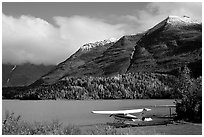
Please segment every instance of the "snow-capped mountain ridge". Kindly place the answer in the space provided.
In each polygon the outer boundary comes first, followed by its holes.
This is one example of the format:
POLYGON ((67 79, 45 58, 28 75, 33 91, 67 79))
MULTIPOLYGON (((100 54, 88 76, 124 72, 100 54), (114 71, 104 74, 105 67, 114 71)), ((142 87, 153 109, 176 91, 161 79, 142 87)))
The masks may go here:
POLYGON ((100 41, 96 41, 98 42, 84 44, 80 49, 83 50, 90 50, 92 48, 99 46, 105 46, 103 45, 110 43, 115 42, 118 40, 114 38, 111 38, 109 39, 104 40, 100 41))
POLYGON ((165 21, 169 24, 174 25, 180 25, 184 24, 182 25, 195 24, 200 24, 201 22, 197 20, 191 18, 187 16, 181 16, 183 17, 175 16, 168 16, 166 20, 168 21, 165 21))
MULTIPOLYGON (((169 25, 176 27, 192 25, 193 24, 201 24, 201 21, 196 20, 191 18, 187 16, 182 16, 182 17, 170 15, 166 19, 162 21, 158 24, 152 28, 147 31, 146 30, 146 35, 150 34, 150 33, 154 32, 154 31, 166 26, 167 27, 169 25)), ((80 50, 90 50, 92 48, 99 46, 104 46, 106 44, 114 42, 114 43, 119 39, 111 38, 110 39, 102 40, 103 41, 98 41, 93 43, 89 43, 85 44, 81 47, 80 46, 80 50)))
POLYGON ((145 35, 148 35, 153 32, 157 32, 155 31, 158 30, 164 27, 167 28, 168 28, 168 26, 178 27, 187 26, 188 26, 196 24, 201 24, 201 22, 190 18, 191 17, 185 16, 180 17, 178 16, 171 16, 173 15, 169 16, 165 19, 152 28, 148 30, 147 30, 145 35))

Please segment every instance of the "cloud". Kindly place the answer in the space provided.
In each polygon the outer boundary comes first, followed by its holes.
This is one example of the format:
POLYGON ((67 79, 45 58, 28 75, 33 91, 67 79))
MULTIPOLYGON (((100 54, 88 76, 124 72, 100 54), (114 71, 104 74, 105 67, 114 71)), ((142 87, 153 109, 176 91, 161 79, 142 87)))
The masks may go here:
POLYGON ((82 16, 60 17, 54 17, 54 20, 57 26, 56 27, 44 20, 39 18, 24 15, 18 18, 12 16, 8 16, 3 14, 2 17, 2 53, 2 59, 3 63, 20 64, 24 63, 43 64, 56 64, 64 60, 74 53, 81 46, 86 43, 93 42, 114 37, 119 38, 125 33, 122 29, 123 24, 118 24, 114 25, 106 23, 104 20, 82 16))
POLYGON ((145 8, 141 10, 138 10, 136 9, 133 14, 121 16, 120 18, 123 23, 125 24, 129 24, 129 28, 130 28, 135 31, 131 32, 142 32, 152 27, 158 23, 163 20, 170 15, 183 16, 185 15, 198 20, 202 20, 202 3, 200 2, 188 3, 190 2, 169 2, 171 3, 164 2, 160 3, 158 2, 155 2, 147 4, 145 8))

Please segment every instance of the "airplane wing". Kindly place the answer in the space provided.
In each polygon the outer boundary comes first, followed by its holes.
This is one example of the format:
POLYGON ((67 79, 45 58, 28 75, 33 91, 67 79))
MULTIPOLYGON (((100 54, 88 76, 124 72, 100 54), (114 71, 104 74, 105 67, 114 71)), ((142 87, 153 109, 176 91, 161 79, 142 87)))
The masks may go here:
POLYGON ((176 107, 176 105, 157 105, 159 106, 155 106, 158 107, 176 107))
POLYGON ((152 109, 145 108, 143 109, 139 109, 125 110, 109 111, 92 111, 92 113, 99 114, 125 114, 136 113, 140 113, 144 111, 149 111, 152 109))

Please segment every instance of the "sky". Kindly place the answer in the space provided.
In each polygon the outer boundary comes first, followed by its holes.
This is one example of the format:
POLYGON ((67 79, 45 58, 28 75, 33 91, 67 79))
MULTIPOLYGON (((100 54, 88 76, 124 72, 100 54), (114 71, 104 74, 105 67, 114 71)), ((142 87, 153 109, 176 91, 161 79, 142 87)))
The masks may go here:
POLYGON ((192 3, 186 2, 178 2, 174 3, 170 2, 165 2, 161 3, 155 2, 101 2, 79 2, 75 3, 67 2, 2 2, 2 62, 18 65, 19 64, 26 63, 50 65, 50 64, 55 65, 65 60, 79 49, 83 44, 112 38, 116 38, 118 39, 124 35, 136 34, 147 30, 166 18, 170 15, 179 16, 188 16, 194 19, 201 20, 202 18, 202 2, 196 2, 192 3))

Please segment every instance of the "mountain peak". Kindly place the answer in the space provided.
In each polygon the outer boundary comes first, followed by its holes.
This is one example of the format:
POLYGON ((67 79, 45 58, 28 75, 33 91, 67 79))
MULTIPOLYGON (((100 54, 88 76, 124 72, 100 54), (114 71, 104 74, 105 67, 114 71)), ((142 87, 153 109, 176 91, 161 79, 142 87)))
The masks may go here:
POLYGON ((147 35, 157 31, 158 30, 160 30, 162 28, 167 28, 171 27, 169 28, 174 27, 172 28, 179 27, 194 25, 198 25, 202 23, 201 22, 190 18, 191 17, 186 16, 178 17, 180 16, 176 16, 170 15, 172 16, 169 16, 165 19, 156 25, 152 28, 147 31, 146 34, 147 35))
POLYGON ((198 21, 191 18, 187 16, 181 16, 183 17, 175 16, 171 16, 173 15, 169 16, 168 16, 166 20, 167 23, 173 25, 180 25, 184 24, 182 25, 194 24, 198 24, 202 23, 198 21))
POLYGON ((100 41, 96 41, 98 42, 84 44, 80 49, 83 50, 90 50, 92 48, 99 46, 105 46, 103 45, 110 43, 115 42, 118 40, 115 38, 111 38, 109 39, 104 40, 100 41))

